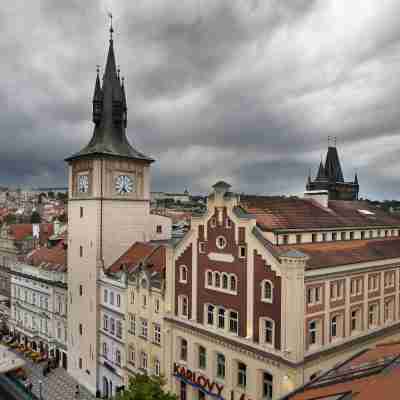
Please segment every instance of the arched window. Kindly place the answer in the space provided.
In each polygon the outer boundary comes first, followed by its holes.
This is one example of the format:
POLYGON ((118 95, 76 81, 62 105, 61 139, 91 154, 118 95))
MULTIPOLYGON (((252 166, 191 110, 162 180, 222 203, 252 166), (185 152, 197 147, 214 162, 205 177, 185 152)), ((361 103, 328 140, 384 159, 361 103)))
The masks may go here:
POLYGON ((267 280, 263 280, 262 283, 262 301, 268 302, 272 303, 273 299, 273 285, 271 281, 267 280))
POLYGON ((218 272, 213 273, 215 274, 215 287, 219 288, 221 285, 220 278, 221 280, 220 275, 220 273, 218 272))
POLYGON ((222 288, 224 289, 228 289, 228 275, 224 273, 222 275, 222 288))
POLYGON ((236 277, 235 275, 231 275, 230 278, 230 289, 231 291, 235 291, 237 290, 237 286, 236 277))
POLYGON ((188 298, 186 295, 180 295, 179 298, 179 312, 180 316, 187 318, 188 318, 189 315, 188 298))
POLYGON ((188 275, 188 271, 186 266, 182 265, 181 267, 180 265, 180 274, 179 281, 182 283, 187 283, 188 275))
POLYGON ((218 236, 216 240, 216 244, 217 248, 222 249, 224 249, 226 247, 227 243, 227 241, 225 237, 223 236, 218 236))

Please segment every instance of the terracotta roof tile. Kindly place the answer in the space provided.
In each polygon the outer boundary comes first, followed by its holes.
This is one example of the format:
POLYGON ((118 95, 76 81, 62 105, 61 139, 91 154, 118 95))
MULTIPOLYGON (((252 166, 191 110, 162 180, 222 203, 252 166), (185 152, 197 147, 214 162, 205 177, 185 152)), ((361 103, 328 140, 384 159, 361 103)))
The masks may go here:
POLYGON ((335 228, 342 228, 377 226, 400 226, 400 218, 387 213, 381 209, 373 206, 365 201, 329 201, 328 208, 325 208, 315 201, 310 199, 243 195, 240 195, 240 206, 249 213, 254 215, 260 228, 264 230, 287 229, 300 229, 305 230, 335 228))
POLYGON ((126 266, 136 265, 137 264, 146 257, 150 255, 156 247, 156 245, 150 242, 135 242, 129 249, 110 266, 107 270, 112 273, 117 272, 121 270, 126 266))
MULTIPOLYGON (((32 236, 33 232, 32 224, 13 224, 9 226, 11 235, 17 240, 24 240, 27 236, 32 236)), ((41 243, 45 243, 49 237, 53 234, 53 224, 49 223, 41 223, 40 226, 40 239, 41 243)))
POLYGON ((65 272, 67 269, 67 251, 63 243, 59 243, 58 245, 51 248, 41 247, 32 251, 26 258, 26 260, 30 265, 37 266, 45 265, 45 269, 62 272, 65 272))
POLYGON ((349 398, 353 398, 359 400, 374 400, 378 398, 384 400, 388 400, 397 398, 397 394, 400 390, 400 343, 393 343, 391 344, 379 345, 375 348, 367 351, 352 359, 337 368, 327 372, 305 387, 284 398, 294 400, 329 400, 343 397, 334 397, 339 395, 348 394, 349 398))
POLYGON ((370 261, 375 261, 385 259, 400 258, 400 237, 389 237, 389 238, 362 240, 341 241, 329 242, 321 242, 305 244, 293 245, 275 246, 281 253, 290 250, 297 250, 309 256, 307 263, 307 269, 330 267, 340 265, 352 264, 370 261))

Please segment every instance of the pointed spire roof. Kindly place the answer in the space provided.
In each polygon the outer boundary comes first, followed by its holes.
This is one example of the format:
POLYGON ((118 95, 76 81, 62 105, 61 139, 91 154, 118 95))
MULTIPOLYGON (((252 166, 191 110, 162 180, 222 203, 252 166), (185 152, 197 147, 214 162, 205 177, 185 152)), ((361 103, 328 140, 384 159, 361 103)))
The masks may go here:
POLYGON ((318 181, 327 180, 327 178, 324 166, 323 165, 323 164, 321 160, 319 167, 316 179, 318 181))
POLYGON ((97 69, 97 72, 95 86, 93 98, 93 101, 101 101, 102 99, 102 92, 100 83, 99 72, 99 66, 97 69))
POLYGON ((95 95, 101 93, 102 106, 101 117, 98 123, 95 124, 93 135, 88 145, 79 152, 66 159, 68 161, 84 157, 103 156, 120 157, 124 158, 137 159, 149 163, 153 162, 154 160, 133 148, 129 142, 126 133, 125 124, 122 120, 122 111, 126 105, 125 90, 121 85, 118 77, 112 35, 114 31, 111 24, 110 31, 110 38, 106 66, 104 71, 102 87, 100 89, 100 81, 99 77, 96 78, 95 95))
POLYGON ((339 159, 338 153, 336 147, 330 146, 329 145, 325 165, 325 173, 329 181, 338 182, 344 182, 344 180, 341 165, 339 159))

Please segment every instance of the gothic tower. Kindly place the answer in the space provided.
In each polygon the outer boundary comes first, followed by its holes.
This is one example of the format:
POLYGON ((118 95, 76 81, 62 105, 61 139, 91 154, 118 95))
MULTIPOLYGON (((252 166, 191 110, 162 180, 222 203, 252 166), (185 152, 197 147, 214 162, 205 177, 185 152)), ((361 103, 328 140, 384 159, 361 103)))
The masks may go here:
POLYGON ((327 190, 329 195, 329 200, 358 200, 359 188, 358 178, 356 173, 354 181, 345 182, 338 153, 336 146, 329 145, 327 155, 326 154, 325 166, 321 160, 317 175, 313 181, 309 175, 306 187, 306 191, 321 190, 327 190))
POLYGON ((127 107, 124 84, 117 71, 113 43, 113 29, 111 25, 109 46, 102 84, 101 84, 98 70, 94 89, 92 118, 94 123, 94 131, 90 142, 81 151, 67 158, 69 173, 68 234, 69 238, 68 255, 68 289, 69 301, 68 324, 68 372, 93 393, 98 389, 97 367, 99 316, 99 296, 97 290, 97 280, 102 269, 110 265, 136 240, 149 240, 150 192, 150 164, 154 161, 132 147, 126 136, 127 118, 127 107))

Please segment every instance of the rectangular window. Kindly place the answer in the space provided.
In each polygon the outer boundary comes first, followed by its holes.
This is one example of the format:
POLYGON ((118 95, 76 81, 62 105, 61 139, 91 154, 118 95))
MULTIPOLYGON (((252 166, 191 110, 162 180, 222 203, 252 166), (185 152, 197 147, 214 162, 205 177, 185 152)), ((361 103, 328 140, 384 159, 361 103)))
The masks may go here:
POLYGON ((283 240, 283 244, 285 245, 288 244, 289 240, 289 236, 287 235, 283 235, 282 240, 283 240))
POLYGON ((273 398, 273 376, 270 374, 266 372, 264 372, 263 375, 263 381, 262 392, 263 400, 272 400, 273 398))
POLYGON ((327 233, 322 233, 322 240, 323 242, 327 241, 327 233))
POLYGON ((117 321, 116 326, 117 327, 116 332, 116 336, 121 339, 122 339, 122 323, 121 321, 117 321))
POLYGON ((131 290, 130 295, 130 300, 131 304, 134 304, 135 300, 135 295, 134 290, 131 290))
POLYGON ((201 253, 205 253, 205 244, 204 242, 200 242, 199 245, 199 252, 201 253))
POLYGON ((214 323, 214 306, 212 305, 208 305, 207 308, 207 322, 209 325, 213 325, 214 323))
POLYGON ((235 334, 238 334, 238 313, 235 311, 230 311, 229 316, 229 331, 235 334))
POLYGON ((104 303, 107 303, 108 301, 108 290, 106 289, 104 289, 104 303))
POLYGON ((318 234, 314 233, 312 235, 312 242, 317 242, 317 235, 318 234))
POLYGON ((113 334, 115 334, 115 320, 112 318, 110 318, 110 330, 111 334, 115 335, 113 334))
POLYGON ((336 232, 332 232, 332 241, 336 241, 337 239, 337 233, 336 232))
POLYGON ((155 323, 154 326, 154 342, 157 344, 161 344, 161 327, 160 325, 155 323))
POLYGON ((187 340, 183 339, 181 339, 180 344, 180 360, 185 361, 187 361, 188 349, 188 345, 187 340))
POLYGON ((318 326, 316 321, 313 321, 309 322, 309 343, 310 345, 314 345, 318 344, 318 326))
POLYGON ((246 246, 239 246, 239 257, 242 258, 246 258, 246 246))
POLYGON ((104 315, 103 318, 103 329, 106 331, 108 331, 108 316, 104 315))
POLYGON ((346 232, 341 232, 340 237, 341 235, 341 239, 342 241, 346 240, 346 232))
POLYGON ((361 231, 361 239, 364 240, 365 238, 365 231, 361 231))
POLYGON ((274 325, 273 321, 272 321, 268 319, 264 320, 264 343, 268 344, 273 345, 274 326, 274 325))
POLYGON ((245 387, 246 387, 247 379, 246 372, 247 368, 245 364, 241 362, 238 362, 238 386, 245 387))
POLYGON ((114 305, 114 292, 110 292, 110 297, 109 295, 110 299, 110 304, 113 305, 114 305))
POLYGON ((83 246, 80 246, 80 250, 79 251, 80 257, 83 257, 83 246))
POLYGON ((354 240, 354 233, 352 230, 350 233, 350 240, 354 240))
POLYGON ((370 304, 368 308, 368 324, 370 328, 372 328, 378 326, 379 316, 378 304, 370 304))
POLYGON ((146 339, 147 339, 148 335, 148 321, 144 319, 141 319, 141 336, 146 339))
POLYGON ((221 308, 219 308, 218 311, 218 328, 223 329, 225 329, 225 309, 221 308))
POLYGON ((136 335, 136 319, 135 315, 131 314, 129 316, 130 328, 130 332, 132 335, 136 335))
POLYGON ((199 346, 199 352, 198 357, 199 355, 198 364, 198 365, 200 369, 206 369, 206 350, 203 346, 199 346))
POLYGON ((356 309, 351 311, 351 330, 352 332, 360 330, 360 315, 361 313, 359 309, 356 309))
POLYGON ((155 299, 155 302, 154 307, 155 313, 159 313, 160 309, 160 301, 159 299, 155 299))
POLYGON ((302 243, 302 235, 300 234, 296 234, 296 243, 298 244, 302 243))
POLYGON ((221 379, 224 379, 225 377, 225 357, 223 354, 219 353, 217 355, 217 377, 221 379))
POLYGON ((370 292, 377 291, 378 289, 378 275, 369 275, 368 278, 368 289, 370 292))
POLYGON ((83 218, 83 207, 80 207, 80 218, 83 218))

